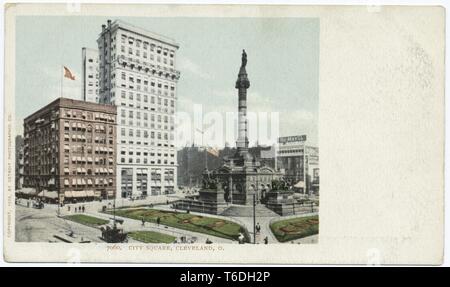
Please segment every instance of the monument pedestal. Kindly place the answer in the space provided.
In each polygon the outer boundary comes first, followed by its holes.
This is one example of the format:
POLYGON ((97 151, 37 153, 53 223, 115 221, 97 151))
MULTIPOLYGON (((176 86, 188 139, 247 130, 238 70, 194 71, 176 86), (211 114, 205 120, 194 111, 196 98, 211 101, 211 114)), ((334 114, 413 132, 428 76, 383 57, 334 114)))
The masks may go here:
POLYGON ((297 203, 294 197, 294 191, 288 190, 278 190, 274 191, 271 191, 266 194, 267 201, 265 206, 281 216, 292 215, 303 213, 303 207, 301 204, 297 203))

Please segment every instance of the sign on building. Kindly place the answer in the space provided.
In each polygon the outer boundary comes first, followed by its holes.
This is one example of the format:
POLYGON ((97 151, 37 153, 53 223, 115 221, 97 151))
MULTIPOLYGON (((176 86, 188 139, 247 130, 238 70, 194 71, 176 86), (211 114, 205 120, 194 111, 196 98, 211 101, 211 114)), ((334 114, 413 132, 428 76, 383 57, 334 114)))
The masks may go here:
POLYGON ((279 139, 279 143, 282 144, 290 143, 295 142, 305 142, 307 138, 306 135, 296 135, 298 136, 294 136, 280 137, 279 139))

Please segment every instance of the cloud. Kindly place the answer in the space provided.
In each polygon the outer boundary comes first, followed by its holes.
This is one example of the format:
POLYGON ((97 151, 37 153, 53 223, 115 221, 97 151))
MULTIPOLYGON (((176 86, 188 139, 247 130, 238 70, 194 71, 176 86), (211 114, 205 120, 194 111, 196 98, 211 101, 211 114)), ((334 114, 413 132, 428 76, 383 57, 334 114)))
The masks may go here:
POLYGON ((183 72, 187 71, 198 77, 208 80, 212 79, 212 76, 204 71, 202 69, 200 66, 191 60, 185 57, 180 56, 178 60, 178 64, 179 70, 183 71, 183 72))

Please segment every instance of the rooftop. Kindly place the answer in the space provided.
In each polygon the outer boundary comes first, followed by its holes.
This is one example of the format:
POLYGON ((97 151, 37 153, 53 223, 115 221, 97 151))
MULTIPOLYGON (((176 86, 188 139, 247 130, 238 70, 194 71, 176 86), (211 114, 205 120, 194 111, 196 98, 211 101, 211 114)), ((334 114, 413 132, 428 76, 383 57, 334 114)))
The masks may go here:
MULTIPOLYGON (((114 20, 111 24, 112 30, 117 29, 123 29, 140 35, 146 37, 156 40, 169 45, 173 46, 178 49, 179 48, 179 44, 173 39, 144 29, 128 23, 124 21, 120 20, 116 19, 118 20, 114 20)), ((99 34, 101 35, 103 32, 99 34)))

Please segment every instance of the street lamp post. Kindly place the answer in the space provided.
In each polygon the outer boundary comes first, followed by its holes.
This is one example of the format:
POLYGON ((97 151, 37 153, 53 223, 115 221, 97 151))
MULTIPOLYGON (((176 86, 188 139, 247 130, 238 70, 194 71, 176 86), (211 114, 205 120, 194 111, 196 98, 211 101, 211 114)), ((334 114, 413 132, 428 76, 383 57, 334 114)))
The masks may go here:
POLYGON ((256 195, 254 192, 253 197, 253 235, 254 235, 253 237, 253 241, 255 245, 256 243, 256 195))

